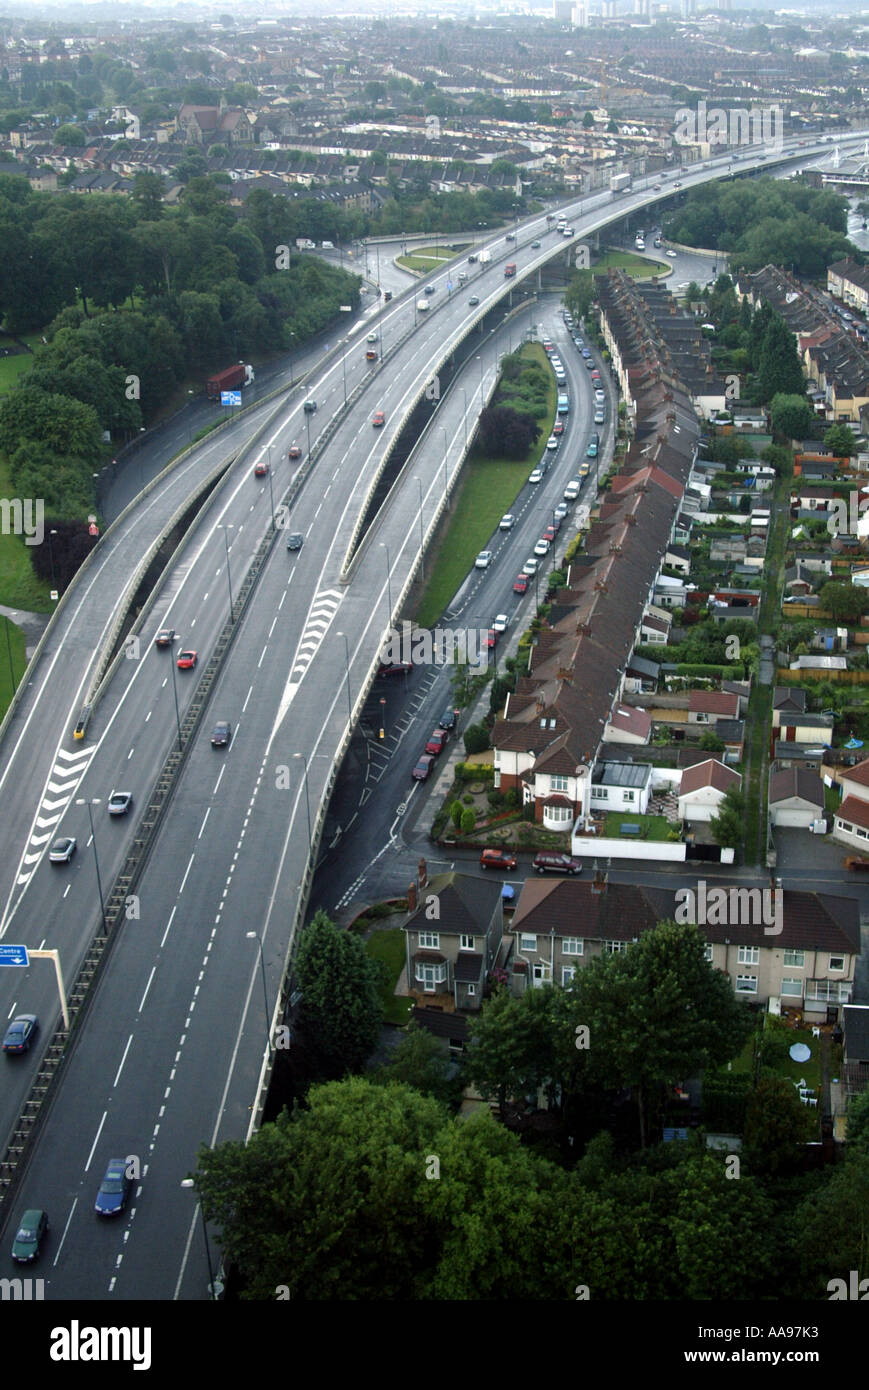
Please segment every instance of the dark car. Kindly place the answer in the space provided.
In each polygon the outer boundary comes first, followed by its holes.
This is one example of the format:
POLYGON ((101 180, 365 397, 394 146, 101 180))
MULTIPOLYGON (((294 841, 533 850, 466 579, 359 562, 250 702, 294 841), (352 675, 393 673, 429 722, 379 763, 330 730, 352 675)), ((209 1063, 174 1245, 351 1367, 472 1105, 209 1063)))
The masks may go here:
POLYGON ((18 1227, 11 1251, 13 1260, 22 1263, 29 1263, 37 1258, 42 1241, 49 1229, 47 1214, 43 1209, 31 1209, 24 1212, 18 1227))
POLYGON ((127 1174, 127 1166, 125 1158, 114 1158, 109 1160, 95 1203, 95 1211, 102 1215, 116 1215, 124 1210, 134 1181, 127 1174))
POLYGON ((211 742, 214 747, 224 747, 230 742, 232 730, 231 724, 226 721, 218 721, 215 725, 211 737, 211 742))
POLYGON ((480 866, 484 869, 502 869, 515 870, 517 866, 517 861, 509 851, 498 849, 483 849, 480 858, 480 866))
POLYGON ((477 295, 472 295, 469 299, 469 306, 475 307, 479 305, 479 299, 477 295))
POLYGON ((131 793, 119 791, 113 791, 108 799, 107 810, 110 815, 124 815, 131 809, 133 802, 133 797, 131 793))
POLYGON ((304 538, 302 533, 290 533, 287 539, 287 549, 290 551, 299 551, 302 547, 304 538))
POLYGON ((52 842, 49 852, 49 861, 55 863, 66 863, 70 861, 76 849, 76 837, 63 836, 56 839, 52 842))
POLYGON ((378 672, 378 676, 394 676, 408 674, 413 670, 413 665, 409 662, 385 662, 380 665, 378 672))
POLYGON ((186 650, 179 653, 177 661, 177 665, 179 669, 192 669, 196 666, 198 659, 198 653, 194 650, 186 650))
POLYGON ((447 731, 451 730, 455 727, 457 715, 457 711, 450 709, 446 709, 443 713, 439 722, 439 727, 447 731))
POLYGON ((316 412, 317 408, 317 404, 315 400, 311 399, 306 399, 303 405, 303 411, 307 414, 312 414, 316 412))
POLYGON ((175 635, 175 628, 167 628, 160 629, 155 638, 155 645, 159 647, 166 647, 170 646, 174 643, 175 635))
POLYGON ((424 291, 426 295, 432 295, 435 293, 436 287, 433 285, 426 285, 424 291))
POLYGON ((441 727, 437 727, 426 742, 424 752, 437 757, 443 749, 447 741, 447 731, 441 727))
POLYGON ((412 776, 415 780, 423 781, 427 779, 431 771, 434 764, 434 757, 431 755, 423 755, 419 759, 413 769, 412 776))
POLYGON ((2 1047, 3 1052, 9 1054, 21 1054, 28 1051, 38 1030, 38 1019, 36 1015, 24 1014, 18 1016, 9 1024, 3 1040, 2 1047))
POLYGON ((577 875, 582 872, 582 862, 579 858, 565 854, 553 852, 540 852, 534 857, 533 868, 536 873, 541 874, 548 872, 577 875))

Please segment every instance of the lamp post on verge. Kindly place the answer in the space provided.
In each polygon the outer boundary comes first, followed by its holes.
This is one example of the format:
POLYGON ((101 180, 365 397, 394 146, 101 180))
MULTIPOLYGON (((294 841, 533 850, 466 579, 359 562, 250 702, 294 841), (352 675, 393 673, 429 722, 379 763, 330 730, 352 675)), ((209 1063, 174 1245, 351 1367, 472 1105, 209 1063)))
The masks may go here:
POLYGON ((292 755, 294 759, 298 758, 303 761, 304 773, 304 780, 308 838, 308 843, 310 848, 311 842, 311 826, 309 797, 308 780, 308 765, 305 755, 298 753, 292 755))
POLYGON ((464 414, 463 418, 464 428, 464 443, 465 451, 467 451, 468 443, 467 418, 468 405, 467 404, 467 393, 464 388, 460 388, 464 404, 464 414))
MULTIPOLYGON (((201 1202, 197 1202, 201 1214, 206 1255, 209 1277, 209 1290, 212 1301, 217 1301, 217 1287, 214 1277, 206 1222, 201 1202)), ((188 1178, 181 1181, 180 1186, 188 1189, 195 1187, 193 1178, 188 1178)))
POLYGON ((338 631, 337 636, 343 638, 345 646, 345 667, 346 683, 348 703, 348 723, 352 723, 352 708, 350 682, 349 655, 349 646, 346 634, 338 631))
POLYGON ((256 940, 258 944, 264 997, 266 1027, 267 1045, 269 1055, 271 1055, 272 1047, 270 1032, 270 1023, 269 1006, 263 952, 262 941, 258 934, 253 931, 246 932, 246 938, 256 940))
POLYGON ((176 663, 173 651, 170 662, 172 676, 173 690, 178 738, 178 748, 179 754, 182 750, 182 739, 178 698, 177 690, 176 663))
POLYGON ((449 492, 448 469, 448 439, 446 427, 439 427, 444 437, 444 485, 445 505, 449 508, 449 492))
POLYGON ((49 553, 50 557, 51 585, 53 590, 56 589, 55 569, 54 565, 53 552, 52 537, 58 534, 57 530, 53 528, 49 530, 48 535, 49 553))
POLYGON ((231 582, 229 550, 227 532, 230 529, 235 529, 234 524, 223 523, 218 525, 218 529, 222 530, 224 535, 226 558, 228 588, 229 592, 229 603, 230 623, 234 622, 234 608, 231 582))
POLYGON ((424 550, 423 507, 423 496, 421 479, 418 476, 415 480, 417 481, 419 494, 419 513, 420 541, 421 579, 424 583, 425 575, 424 550))
POLYGON ((92 809, 92 804, 100 805, 100 799, 76 798, 76 805, 83 804, 87 806, 91 835, 101 913, 104 931, 107 931, 104 900, 94 828, 92 809))
POLYGON ((380 547, 385 549, 386 559, 386 568, 388 592, 388 612, 390 625, 392 620, 391 576, 390 575, 391 565, 388 545, 384 542, 380 542, 380 547))
POLYGON ((268 445, 268 475, 270 496, 271 518, 271 528, 273 532, 276 528, 275 512, 273 492, 272 467, 271 460, 271 445, 268 445))

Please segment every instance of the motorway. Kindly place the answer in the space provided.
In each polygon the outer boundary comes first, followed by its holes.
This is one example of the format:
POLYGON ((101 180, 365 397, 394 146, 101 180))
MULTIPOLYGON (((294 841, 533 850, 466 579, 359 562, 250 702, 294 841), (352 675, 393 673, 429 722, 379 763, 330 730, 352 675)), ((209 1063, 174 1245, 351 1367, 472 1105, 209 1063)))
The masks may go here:
MULTIPOLYGON (((289 554, 279 533, 212 696, 138 890, 138 914, 123 925, 82 1031, 64 1064, 64 1080, 14 1206, 46 1206, 53 1227, 41 1265, 50 1298, 205 1298, 207 1279, 192 1194, 180 1188, 201 1143, 245 1137, 281 971, 304 892, 312 833, 336 756, 361 705, 361 691, 419 560, 420 532, 432 534, 481 402, 492 390, 505 335, 523 331, 522 315, 493 336, 481 331, 474 359, 441 398, 438 411, 348 568, 351 538, 392 438, 447 353, 504 294, 503 261, 515 258, 522 276, 563 250, 540 216, 522 225, 517 245, 493 238, 493 263, 477 269, 464 291, 447 291, 448 271, 435 273, 431 312, 416 313, 416 291, 375 316, 388 361, 371 368, 364 360, 364 335, 312 376, 304 389, 318 404, 317 415, 304 417, 296 390, 253 449, 225 478, 169 570, 142 627, 138 657, 118 663, 82 747, 70 736, 100 651, 124 600, 133 569, 194 485, 265 422, 274 406, 262 406, 196 450, 104 539, 59 616, 4 741, 0 787, 4 800, 0 897, 3 941, 59 947, 70 980, 99 919, 99 896, 85 800, 92 800, 102 884, 111 883, 135 828, 136 814, 110 821, 104 801, 114 787, 130 791, 141 805, 175 737, 175 687, 182 716, 198 672, 170 671, 174 654, 153 648, 154 632, 167 623, 205 660, 228 613, 230 584, 237 587, 273 515, 269 481, 252 478, 253 462, 272 451, 276 503, 290 480, 287 447, 295 439, 307 450, 333 415, 341 417, 293 508, 289 526, 306 537, 301 552, 289 554), (91 1208, 108 1157, 137 1155, 143 1174, 127 1215, 101 1224, 91 1208), (45 849, 58 830, 78 837, 79 851, 69 866, 48 864, 45 849), (208 733, 218 717, 235 726, 230 748, 212 750, 208 733), (261 940, 269 1003, 264 1000, 254 930, 261 940), (384 430, 370 427, 375 409, 388 411, 384 430)), ((587 376, 554 317, 546 319, 572 381, 572 415, 559 462, 535 494, 529 484, 515 509, 521 520, 499 551, 484 588, 465 587, 457 598, 462 624, 489 626, 494 611, 512 611, 512 581, 572 469, 590 416, 587 376)), ((38 1012, 46 1035, 58 1013, 49 966, 39 961, 27 975, 3 975, 2 1014, 38 1012)), ((8 1059, 0 1119, 9 1128, 32 1079, 35 1058, 8 1059)), ((612 200, 604 193, 586 201, 578 230, 621 216, 647 193, 612 200)))

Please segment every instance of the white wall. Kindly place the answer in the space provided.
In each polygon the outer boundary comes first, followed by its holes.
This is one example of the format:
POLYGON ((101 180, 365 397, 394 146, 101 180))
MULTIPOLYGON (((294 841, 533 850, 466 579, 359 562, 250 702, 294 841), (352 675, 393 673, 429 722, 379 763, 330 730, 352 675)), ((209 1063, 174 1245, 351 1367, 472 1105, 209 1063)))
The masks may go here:
POLYGON ((570 853, 577 856, 596 857, 609 857, 650 861, 660 860, 684 862, 687 854, 687 845, 679 842, 644 841, 638 837, 583 837, 573 833, 570 853))

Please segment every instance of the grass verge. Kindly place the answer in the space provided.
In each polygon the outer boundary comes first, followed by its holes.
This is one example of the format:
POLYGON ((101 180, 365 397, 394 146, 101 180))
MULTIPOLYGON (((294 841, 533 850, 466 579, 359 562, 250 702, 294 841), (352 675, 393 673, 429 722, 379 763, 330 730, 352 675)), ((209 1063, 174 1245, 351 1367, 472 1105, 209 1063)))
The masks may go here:
POLYGON ((365 944, 366 953, 372 958, 383 961, 388 973, 387 982, 381 986, 380 991, 384 1021, 400 1026, 408 1022, 413 1004, 412 999, 395 997, 393 992, 405 963, 405 933, 398 927, 374 932, 365 944))
MULTIPOLYGON (((50 584, 37 578, 32 566, 30 549, 20 536, 0 532, 0 604, 35 612, 49 612, 54 607, 50 598, 50 584)), ((12 497, 12 486, 7 463, 0 461, 0 497, 12 497)))
POLYGON ((0 625, 5 631, 0 632, 0 720, 5 714, 11 701, 14 691, 26 668, 25 639, 23 631, 3 615, 0 619, 0 625), (14 684, 9 670, 10 652, 14 679, 14 684))

